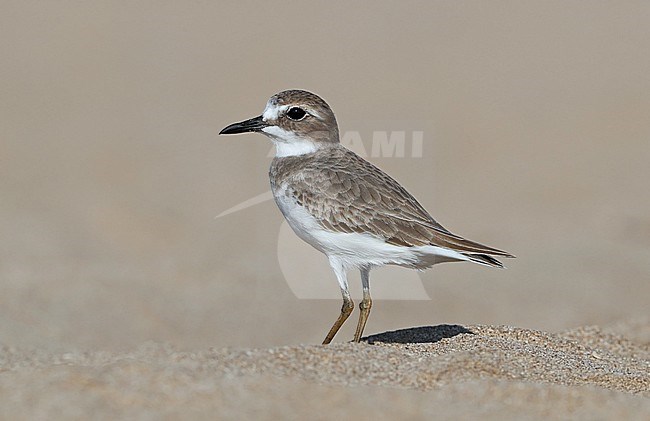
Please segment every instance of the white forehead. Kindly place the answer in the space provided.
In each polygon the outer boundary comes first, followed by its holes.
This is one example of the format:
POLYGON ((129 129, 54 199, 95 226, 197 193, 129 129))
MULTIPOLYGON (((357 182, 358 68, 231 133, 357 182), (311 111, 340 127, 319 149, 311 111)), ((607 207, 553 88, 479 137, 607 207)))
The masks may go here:
POLYGON ((280 114, 281 114, 291 106, 289 105, 278 105, 275 101, 269 100, 262 116, 264 121, 273 121, 277 120, 280 114))

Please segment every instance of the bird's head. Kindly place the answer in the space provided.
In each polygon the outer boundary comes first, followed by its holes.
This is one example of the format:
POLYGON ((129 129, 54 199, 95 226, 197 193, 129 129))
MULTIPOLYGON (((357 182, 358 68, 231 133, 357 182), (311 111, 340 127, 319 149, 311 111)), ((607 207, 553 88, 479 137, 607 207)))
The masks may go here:
POLYGON ((314 152, 320 148, 330 146, 339 142, 338 126, 333 112, 327 103, 321 98, 313 93, 301 90, 287 90, 274 95, 269 99, 262 115, 240 122, 232 124, 221 130, 220 134, 234 134, 250 132, 261 132, 271 139, 276 146, 276 157, 291 156, 314 152))

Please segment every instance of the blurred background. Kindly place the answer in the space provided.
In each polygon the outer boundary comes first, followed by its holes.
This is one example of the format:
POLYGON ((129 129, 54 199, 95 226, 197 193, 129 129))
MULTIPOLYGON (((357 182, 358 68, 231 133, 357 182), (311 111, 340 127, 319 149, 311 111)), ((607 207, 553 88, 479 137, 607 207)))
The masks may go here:
MULTIPOLYGON (((169 342, 180 348, 319 343, 338 314, 340 300, 298 299, 284 279, 278 260, 278 238, 283 217, 270 200, 216 219, 223 211, 267 191, 270 142, 261 135, 217 136, 224 125, 260 114, 269 96, 281 90, 300 87, 322 95, 336 112, 341 131, 373 127, 376 122, 424 121, 422 158, 369 158, 408 188, 442 225, 461 235, 515 253, 503 271, 466 264, 440 265, 420 275, 429 300, 377 300, 365 333, 436 324, 501 324, 555 331, 586 324, 603 324, 646 315, 650 290, 650 2, 381 2, 320 4, 305 2, 71 2, 2 1, 0 23, 0 341, 6 345, 93 349, 129 348, 149 340, 169 342)), ((312 276, 337 295, 336 279, 327 268, 312 271, 312 276)), ((356 320, 340 331, 337 341, 350 340, 356 320)))

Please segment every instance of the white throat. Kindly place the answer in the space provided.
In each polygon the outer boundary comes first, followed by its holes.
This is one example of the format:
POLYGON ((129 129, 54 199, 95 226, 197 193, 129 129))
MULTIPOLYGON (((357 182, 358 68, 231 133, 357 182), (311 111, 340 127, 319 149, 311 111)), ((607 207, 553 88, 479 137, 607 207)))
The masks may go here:
POLYGON ((278 142, 274 142, 276 149, 276 153, 275 157, 279 158, 292 156, 296 156, 303 155, 315 152, 319 148, 311 142, 288 143, 278 142))
POLYGON ((261 130, 273 141, 276 148, 276 153, 275 157, 279 158, 283 157, 296 156, 312 153, 319 149, 319 145, 311 140, 301 137, 295 135, 295 133, 287 131, 277 126, 268 126, 261 130))

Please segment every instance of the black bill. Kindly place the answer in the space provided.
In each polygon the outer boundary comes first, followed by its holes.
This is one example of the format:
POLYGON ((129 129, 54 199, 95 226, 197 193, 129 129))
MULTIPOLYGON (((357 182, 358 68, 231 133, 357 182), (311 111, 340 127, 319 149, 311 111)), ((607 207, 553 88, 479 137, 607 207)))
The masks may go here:
POLYGON ((222 129, 218 134, 236 134, 250 132, 257 132, 261 131, 265 127, 268 125, 262 120, 262 115, 254 118, 240 122, 232 124, 222 129))

